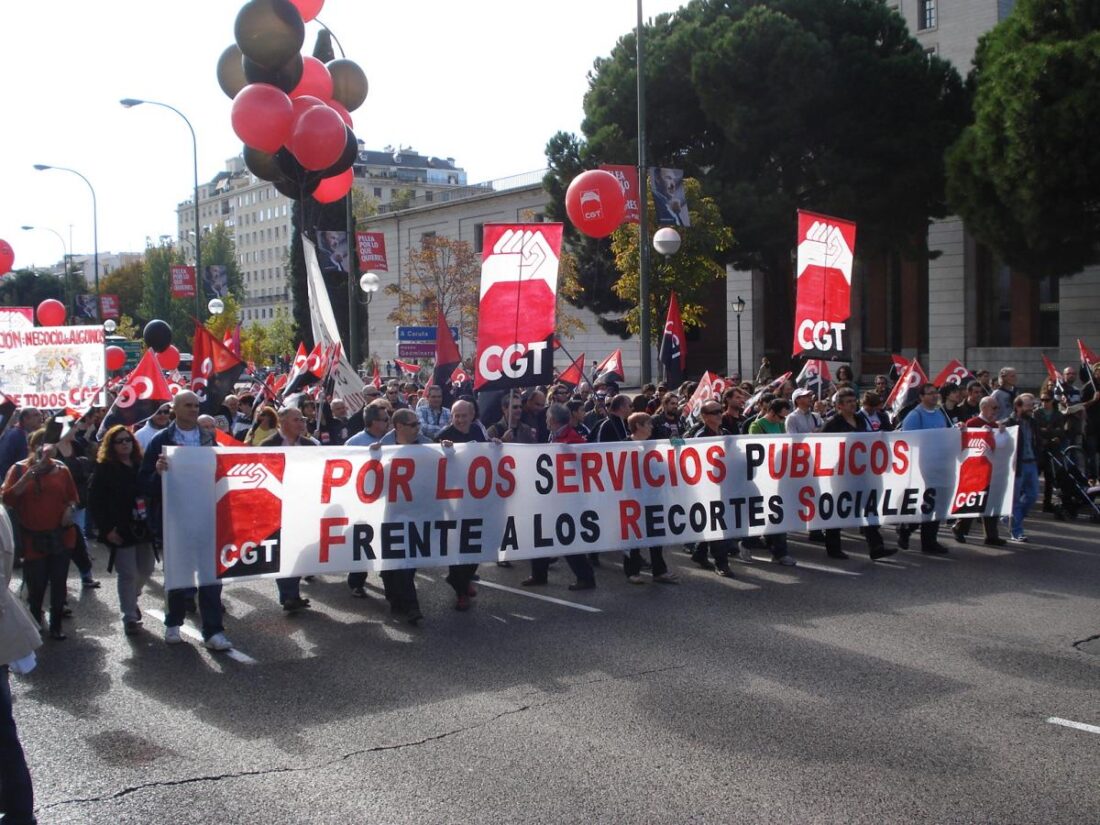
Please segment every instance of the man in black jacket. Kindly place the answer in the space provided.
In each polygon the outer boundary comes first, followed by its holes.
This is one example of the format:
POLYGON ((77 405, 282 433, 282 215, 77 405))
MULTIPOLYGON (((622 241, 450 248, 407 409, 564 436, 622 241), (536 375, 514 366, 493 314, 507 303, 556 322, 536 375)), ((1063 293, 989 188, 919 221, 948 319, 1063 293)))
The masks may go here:
MULTIPOLYGON (((214 437, 198 427, 199 397, 191 391, 180 391, 173 400, 174 422, 153 437, 144 455, 139 476, 139 483, 150 500, 149 522, 158 536, 163 534, 163 506, 160 476, 170 470, 168 458, 164 455, 164 448, 170 446, 214 446, 214 437)), ((233 647, 225 635, 222 621, 221 584, 200 586, 197 590, 199 611, 201 616, 204 645, 213 651, 227 651, 233 647)), ((183 642, 180 631, 188 602, 195 598, 196 588, 167 590, 167 607, 165 621, 165 641, 169 644, 179 644, 183 642)))

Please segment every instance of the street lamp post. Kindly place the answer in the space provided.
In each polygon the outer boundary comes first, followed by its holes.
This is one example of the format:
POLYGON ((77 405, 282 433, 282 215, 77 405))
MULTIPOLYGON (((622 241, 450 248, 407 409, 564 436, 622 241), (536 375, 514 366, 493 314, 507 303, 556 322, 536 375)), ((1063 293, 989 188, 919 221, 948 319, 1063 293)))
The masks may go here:
MULTIPOLYGON (((56 236, 60 242, 63 248, 63 264, 64 268, 63 285, 63 294, 67 311, 71 309, 70 297, 68 293, 69 285, 70 259, 68 248, 62 235, 57 231, 48 227, 37 227, 28 225, 24 225, 20 228, 25 231, 32 231, 37 230, 50 232, 56 236)), ((98 294, 97 296, 97 306, 98 304, 98 294)))
POLYGON ((41 164, 35 164, 33 168, 39 171, 50 170, 50 169, 69 172, 78 176, 86 183, 92 195, 93 211, 93 251, 94 283, 96 299, 96 317, 98 320, 100 314, 99 303, 99 275, 98 252, 97 203, 96 194, 94 188, 88 179, 81 173, 71 168, 41 164))
POLYGON ((640 352, 640 379, 642 386, 651 381, 652 371, 650 344, 650 255, 648 234, 647 186, 646 168, 645 97, 642 0, 637 0, 636 66, 637 70, 636 86, 637 92, 637 153, 639 194, 639 320, 640 352))
POLYGON ((202 278, 201 263, 201 224, 199 210, 199 187, 197 145, 197 140, 194 128, 190 121, 181 111, 166 103, 144 99, 126 98, 119 102, 126 108, 132 108, 143 103, 169 109, 183 119, 191 133, 193 148, 193 171, 195 234, 195 276, 196 288, 195 292, 196 320, 201 322, 203 318, 202 313, 202 291, 198 288, 202 278))
POLYGON ((362 275, 359 281, 360 290, 367 296, 364 305, 365 310, 364 315, 366 358, 370 358, 369 308, 374 293, 378 291, 380 287, 380 278, 376 273, 369 271, 362 275))
POLYGON ((747 304, 742 297, 738 296, 736 301, 733 305, 736 319, 737 335, 737 354, 738 376, 739 380, 744 380, 742 360, 741 316, 747 304))

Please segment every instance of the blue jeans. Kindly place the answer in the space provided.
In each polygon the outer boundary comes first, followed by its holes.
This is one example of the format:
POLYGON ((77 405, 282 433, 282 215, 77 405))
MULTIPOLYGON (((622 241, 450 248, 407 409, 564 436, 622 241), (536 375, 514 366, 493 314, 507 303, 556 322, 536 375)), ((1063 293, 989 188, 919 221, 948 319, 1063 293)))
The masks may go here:
POLYGON ((1033 462, 1020 462, 1014 482, 1013 503, 1011 522, 1011 536, 1016 537, 1023 535, 1023 521, 1039 495, 1039 482, 1038 465, 1033 462))
POLYGON ((202 622, 202 633, 204 640, 224 631, 222 620, 222 609, 221 600, 222 584, 202 586, 198 588, 189 588, 170 590, 167 595, 168 604, 165 622, 166 627, 178 627, 183 624, 187 602, 198 594, 198 605, 202 622))
POLYGON ((36 822, 33 812, 33 793, 31 779, 14 720, 7 665, 1 665, 0 670, 0 808, 4 813, 0 821, 14 825, 32 825, 36 822))

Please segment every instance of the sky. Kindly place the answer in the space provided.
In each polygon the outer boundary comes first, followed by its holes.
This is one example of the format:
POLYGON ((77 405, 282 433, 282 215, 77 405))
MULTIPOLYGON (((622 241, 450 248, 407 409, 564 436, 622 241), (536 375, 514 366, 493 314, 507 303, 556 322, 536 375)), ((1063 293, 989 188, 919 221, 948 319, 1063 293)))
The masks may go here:
MULTIPOLYGON (((200 182, 211 179, 242 148, 230 125, 230 101, 216 83, 216 61, 233 39, 233 23, 242 2, 218 0, 105 0, 39 0, 5 4, 0 74, 5 80, 5 115, 0 123, 0 236, 15 249, 15 267, 48 266, 62 259, 62 242, 45 228, 56 230, 75 255, 93 252, 91 193, 81 179, 64 171, 34 171, 33 164, 71 167, 93 184, 98 202, 99 251, 139 252, 161 235, 177 235, 176 206, 193 192, 192 142, 185 123, 171 111, 150 105, 124 109, 118 101, 129 96, 172 104, 191 120, 197 135, 200 182)), ((371 0, 327 0, 319 18, 336 34, 348 56, 365 70, 371 89, 366 103, 353 114, 356 135, 371 149, 401 145, 431 156, 453 157, 472 183, 544 168, 545 141, 558 130, 579 132, 587 74, 596 58, 608 55, 619 38, 635 27, 637 0, 556 0, 552 3, 495 0, 375 2, 371 0)), ((643 0, 646 18, 678 8, 683 0, 643 0)), ((303 53, 311 53, 319 26, 307 22, 303 53)))

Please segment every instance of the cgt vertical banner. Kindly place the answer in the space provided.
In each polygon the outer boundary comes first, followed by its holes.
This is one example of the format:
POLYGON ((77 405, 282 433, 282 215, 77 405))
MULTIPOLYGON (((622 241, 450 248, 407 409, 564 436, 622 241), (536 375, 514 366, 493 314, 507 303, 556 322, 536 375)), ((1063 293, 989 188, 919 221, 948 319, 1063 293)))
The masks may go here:
POLYGON ((793 354, 836 361, 850 361, 852 356, 846 323, 850 316, 850 295, 856 236, 856 223, 799 209, 798 216, 797 272, 797 295, 795 316, 793 354))
POLYGON ((486 224, 484 236, 475 373, 475 390, 500 390, 551 383, 553 379, 553 341, 555 333, 556 291, 563 226, 559 223, 486 224))

